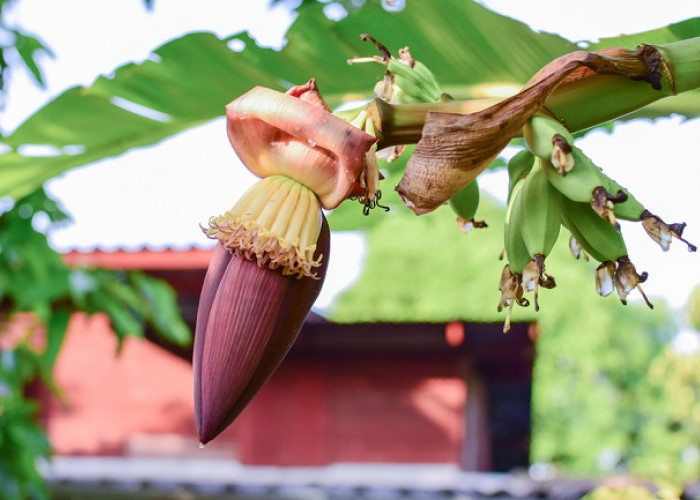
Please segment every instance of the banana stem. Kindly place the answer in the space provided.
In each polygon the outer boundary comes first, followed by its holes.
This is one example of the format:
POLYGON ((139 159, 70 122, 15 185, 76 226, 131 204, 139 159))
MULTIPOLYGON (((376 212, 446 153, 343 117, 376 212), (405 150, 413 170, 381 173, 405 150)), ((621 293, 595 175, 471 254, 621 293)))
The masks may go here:
POLYGON ((700 87, 700 38, 695 38, 684 40, 670 44, 654 46, 662 55, 667 65, 669 71, 673 79, 672 85, 674 93, 680 93, 700 87))
POLYGON ((401 144, 414 144, 420 140, 423 126, 426 120, 428 113, 434 111, 447 113, 468 114, 485 109, 501 100, 497 98, 489 98, 460 101, 454 101, 435 103, 427 103, 396 105, 392 105, 381 99, 376 99, 368 105, 368 115, 377 126, 381 134, 378 149, 401 144))
MULTIPOLYGON (((545 102, 545 107, 573 132, 584 130, 608 121, 622 117, 660 99, 700 87, 700 37, 652 47, 662 56, 656 61, 643 60, 643 50, 639 50, 639 62, 658 65, 658 71, 661 76, 660 89, 655 90, 647 81, 610 74, 599 74, 594 77, 564 80, 545 102)), ((429 112, 437 112, 467 114, 482 110, 503 100, 493 98, 421 104, 393 105, 376 98, 368 107, 368 112, 381 134, 379 149, 393 145, 417 143, 421 137, 421 132, 429 112)))

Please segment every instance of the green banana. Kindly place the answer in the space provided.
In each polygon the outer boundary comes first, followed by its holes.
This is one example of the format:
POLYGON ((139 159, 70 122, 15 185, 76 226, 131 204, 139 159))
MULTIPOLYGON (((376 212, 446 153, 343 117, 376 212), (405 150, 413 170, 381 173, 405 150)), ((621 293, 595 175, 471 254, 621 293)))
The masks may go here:
POLYGON ((424 96, 424 102, 436 102, 440 100, 440 96, 442 92, 432 72, 423 64, 418 61, 411 59, 412 67, 409 62, 399 59, 391 58, 387 63, 387 70, 394 76, 396 84, 401 86, 400 82, 409 85, 411 88, 416 90, 415 96, 424 96))
POLYGON ((441 94, 442 90, 433 72, 424 64, 418 60, 414 60, 414 64, 413 69, 418 76, 423 84, 428 90, 432 90, 434 93, 441 94))
POLYGON ((510 200, 513 189, 519 180, 525 177, 532 168, 534 163, 534 156, 531 151, 524 149, 514 155, 508 162, 507 167, 509 179, 508 198, 506 199, 510 200))
POLYGON ((474 218, 480 202, 480 193, 477 179, 475 179, 449 199, 449 205, 457 216, 458 223, 460 227, 464 232, 468 232, 474 227, 479 228, 488 227, 484 221, 475 221, 474 218))
POLYGON ((554 144, 558 141, 554 138, 559 135, 570 149, 574 142, 574 138, 568 129, 560 122, 554 118, 543 114, 535 114, 526 123, 523 128, 523 134, 527 147, 532 153, 541 158, 551 160, 555 149, 554 144))
POLYGON ((531 258, 521 232, 522 222, 522 216, 521 195, 524 184, 524 179, 517 182, 513 190, 507 209, 504 224, 504 239, 505 253, 512 272, 519 275, 522 274, 524 268, 530 262, 531 258))
POLYGON ((599 168, 588 158, 582 153, 580 149, 574 146, 572 152, 575 164, 574 168, 565 175, 560 174, 548 159, 542 159, 542 165, 549 181, 555 188, 567 198, 573 201, 589 203, 592 201, 593 191, 598 186, 604 185, 604 178, 599 168))
POLYGON ((644 207, 638 200, 631 195, 627 189, 605 174, 578 148, 574 146, 571 151, 575 167, 563 176, 551 163, 543 160, 543 164, 549 180, 564 196, 574 201, 591 203, 597 214, 601 217, 608 220, 614 226, 618 226, 616 217, 628 220, 640 220, 644 207))
POLYGON ((395 97, 392 103, 401 104, 418 104, 425 103, 431 101, 426 101, 419 97, 417 97, 409 91, 403 90, 405 89, 398 85, 394 84, 394 95, 395 97))
POLYGON ((536 161, 532 169, 524 180, 520 196, 522 219, 521 234, 531 257, 540 254, 544 256, 549 255, 559 235, 561 224, 561 205, 559 199, 560 195, 548 181, 540 162, 536 161))
POLYGON ((559 198, 562 204, 561 210, 563 223, 570 231, 581 247, 592 257, 600 262, 615 261, 627 255, 627 249, 621 232, 604 219, 599 216, 588 203, 575 202, 563 196, 559 198))
POLYGON ((388 48, 369 35, 364 34, 360 37, 364 41, 370 41, 380 52, 381 56, 358 57, 347 60, 349 64, 372 62, 383 64, 386 68, 384 81, 379 83, 375 90, 375 95, 392 103, 406 104, 440 102, 449 98, 442 91, 434 74, 422 63, 412 58, 407 47, 399 50, 399 58, 394 58, 388 48))
POLYGON ((427 67, 417 61, 413 60, 413 67, 399 59, 391 59, 387 62, 387 71, 393 76, 394 84, 408 95, 420 102, 439 102, 442 93, 435 78, 427 67), (424 77, 427 73, 431 74, 429 78, 424 77))
POLYGON ((435 102, 432 95, 426 91, 421 87, 417 85, 415 81, 401 76, 402 75, 393 75, 394 86, 396 94, 397 104, 408 104, 424 102, 435 102))
POLYGON ((561 225, 561 213, 560 194, 548 181, 538 158, 533 167, 523 182, 523 186, 519 195, 522 214, 521 219, 521 233, 528 252, 532 259, 525 267, 522 274, 522 284, 525 291, 534 291, 534 310, 539 311, 539 287, 552 288, 556 285, 552 276, 545 276, 545 258, 551 251, 559 236, 561 225))

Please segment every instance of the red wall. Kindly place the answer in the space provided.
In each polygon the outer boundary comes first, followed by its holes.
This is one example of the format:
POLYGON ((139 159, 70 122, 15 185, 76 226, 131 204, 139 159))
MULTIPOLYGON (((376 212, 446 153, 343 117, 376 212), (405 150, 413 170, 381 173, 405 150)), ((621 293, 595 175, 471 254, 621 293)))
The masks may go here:
POLYGON ((191 400, 192 381, 190 365, 144 340, 131 338, 124 342, 120 356, 116 355, 117 345, 116 336, 110 331, 108 319, 101 315, 88 316, 76 313, 71 320, 64 344, 55 369, 55 378, 63 393, 62 398, 48 398, 43 409, 50 441, 58 454, 84 454, 117 455, 126 454, 148 445, 148 436, 162 437, 161 453, 183 453, 182 447, 194 448, 193 404, 191 400), (177 437, 186 436, 186 441, 177 437))
POLYGON ((442 361, 407 357, 395 358, 387 355, 340 357, 305 356, 288 359, 230 429, 202 450, 197 447, 193 421, 191 365, 143 339, 126 339, 120 356, 115 356, 116 341, 104 317, 79 315, 73 317, 55 373, 58 384, 64 391, 63 400, 47 397, 44 410, 49 436, 57 454, 134 455, 169 455, 236 458, 250 464, 310 465, 337 462, 461 462, 465 423, 466 386, 460 374, 463 367, 442 361))
POLYGON ((311 363, 303 359, 292 359, 284 363, 273 379, 252 403, 233 428, 241 433, 241 460, 253 464, 274 463, 287 465, 300 464, 308 465, 338 462, 445 462, 460 463, 464 424, 465 384, 451 371, 435 362, 424 362, 407 367, 405 362, 379 358, 367 360, 327 360, 311 363))

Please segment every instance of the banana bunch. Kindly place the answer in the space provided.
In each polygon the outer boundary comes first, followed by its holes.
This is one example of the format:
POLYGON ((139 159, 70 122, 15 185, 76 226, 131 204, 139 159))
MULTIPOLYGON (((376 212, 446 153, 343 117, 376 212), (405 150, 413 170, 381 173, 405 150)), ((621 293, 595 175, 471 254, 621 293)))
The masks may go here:
POLYGON ((648 233, 666 252, 673 237, 686 243, 691 252, 697 249, 681 237, 685 224, 668 224, 650 212, 629 191, 607 175, 573 144, 573 138, 563 124, 548 115, 536 114, 523 129, 527 150, 519 153, 510 160, 508 168, 510 182, 504 232, 505 253, 508 263, 502 272, 500 288, 502 295, 498 309, 509 308, 503 331, 508 330, 513 303, 526 306, 530 303, 522 295, 533 290, 535 310, 539 310, 538 295, 539 288, 554 288, 554 279, 545 273, 545 259, 552 250, 563 225, 570 233, 569 245, 573 256, 587 260, 589 256, 600 263, 595 272, 597 292, 604 297, 616 291, 622 303, 626 305, 628 294, 636 288, 649 307, 653 307, 641 287, 648 277, 647 273, 638 273, 629 258, 627 248, 617 219, 641 222, 648 233))
POLYGON ((431 103, 452 100, 449 96, 443 93, 435 76, 425 64, 411 57, 408 47, 399 50, 399 57, 395 58, 387 48, 369 35, 363 34, 362 41, 371 41, 382 55, 381 56, 359 57, 348 60, 349 64, 369 62, 377 62, 385 65, 384 79, 375 86, 374 92, 376 96, 392 104, 402 104, 431 103))
POLYGON ((393 58, 388 59, 385 75, 385 80, 389 80, 390 86, 395 97, 395 102, 399 104, 408 104, 426 102, 441 102, 443 93, 433 73, 422 63, 412 58, 407 47, 399 51, 400 55, 399 59, 393 58))
MULTIPOLYGON (((535 311, 539 310, 539 288, 555 288, 555 279, 546 273, 545 264, 564 226, 569 232, 569 247, 575 258, 594 259, 600 263, 595 272, 597 292, 604 297, 615 291, 624 305, 633 289, 638 290, 648 305, 653 308, 640 286, 648 278, 647 273, 638 273, 630 260, 618 220, 637 221, 666 252, 673 238, 685 242, 690 252, 698 249, 681 237, 686 224, 668 224, 647 209, 629 190, 607 175, 574 144, 574 137, 564 124, 544 110, 532 116, 522 128, 526 149, 513 156, 508 164, 508 204, 503 232, 506 263, 501 274, 499 311, 508 308, 503 332, 509 331, 511 315, 514 303, 527 308, 530 302, 524 295, 533 291, 535 311)), ((385 66, 385 77, 375 86, 375 95, 393 104, 430 103, 451 100, 441 89, 433 73, 422 63, 413 59, 407 48, 400 50, 398 58, 393 57, 387 48, 368 35, 362 35, 363 40, 371 41, 382 55, 351 59, 348 63, 379 62, 385 66)), ((485 222, 474 220, 480 200, 479 184, 475 179, 449 200, 449 205, 456 214, 459 227, 466 233, 477 227, 486 227, 485 222)), ((372 155, 389 154, 388 159, 394 159, 402 152, 399 146, 372 155)), ((377 186, 376 176, 367 176, 367 186, 377 186)), ((366 115, 360 119, 366 123, 366 115)))

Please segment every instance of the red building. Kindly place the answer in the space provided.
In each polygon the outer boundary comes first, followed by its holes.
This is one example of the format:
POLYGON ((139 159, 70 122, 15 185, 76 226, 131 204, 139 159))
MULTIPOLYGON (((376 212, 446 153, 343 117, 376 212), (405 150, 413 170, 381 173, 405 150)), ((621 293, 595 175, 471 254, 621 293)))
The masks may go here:
MULTIPOLYGON (((298 340, 282 366, 232 426, 205 449, 198 449, 194 426, 190 353, 149 340, 127 339, 119 355, 115 356, 117 344, 105 317, 74 315, 54 375, 64 391, 63 398, 45 397, 44 416, 49 436, 57 455, 179 456, 235 459, 244 464, 293 465, 322 465, 341 462, 382 463, 454 463, 466 470, 508 470, 528 464, 534 325, 516 324, 507 336, 501 333, 501 324, 475 324, 456 321, 446 324, 336 324, 311 313, 298 340)), ((199 291, 209 258, 209 251, 144 251, 72 253, 65 256, 70 263, 126 269, 143 269, 170 282, 176 289, 186 320, 193 326, 199 291)))

